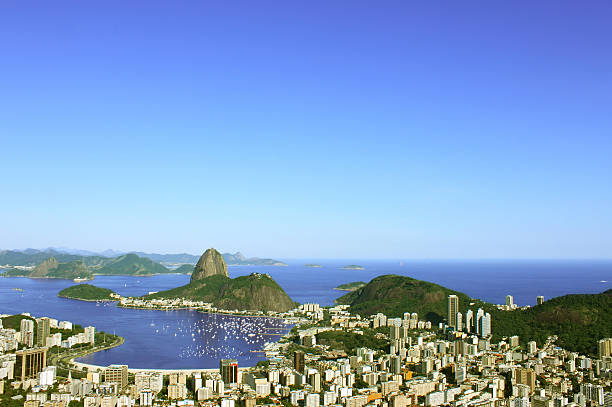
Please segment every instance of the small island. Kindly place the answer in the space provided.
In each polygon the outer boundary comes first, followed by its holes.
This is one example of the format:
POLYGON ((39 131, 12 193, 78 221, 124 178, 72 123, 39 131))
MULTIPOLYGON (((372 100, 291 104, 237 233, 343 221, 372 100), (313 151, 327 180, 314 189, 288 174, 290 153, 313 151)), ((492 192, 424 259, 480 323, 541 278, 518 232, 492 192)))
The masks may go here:
POLYGON ((364 270, 366 269, 362 266, 358 265, 348 265, 341 267, 341 269, 348 270, 364 270))
POLYGON ((114 300, 113 295, 117 295, 112 290, 95 286, 88 284, 79 284, 61 290, 58 294, 59 297, 67 298, 85 301, 110 301, 114 300))
POLYGON ((367 285, 367 283, 360 281, 355 281, 357 282, 353 282, 342 284, 334 288, 335 290, 346 291, 354 291, 367 285))
POLYGON ((321 268, 322 266, 318 264, 305 264, 304 267, 317 268, 321 268))

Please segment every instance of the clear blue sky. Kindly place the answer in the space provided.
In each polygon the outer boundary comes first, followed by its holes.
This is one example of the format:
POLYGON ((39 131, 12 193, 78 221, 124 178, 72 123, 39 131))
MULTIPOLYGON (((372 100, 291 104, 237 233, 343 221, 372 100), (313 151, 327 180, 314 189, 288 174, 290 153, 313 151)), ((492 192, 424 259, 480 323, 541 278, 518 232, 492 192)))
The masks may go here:
POLYGON ((92 250, 112 249, 198 253, 210 246, 257 256, 353 258, 611 258, 612 250, 612 5, 609 1, 467 2, 355 1, 48 1, 31 4, 18 0, 0 2, 0 248, 64 246, 92 250))

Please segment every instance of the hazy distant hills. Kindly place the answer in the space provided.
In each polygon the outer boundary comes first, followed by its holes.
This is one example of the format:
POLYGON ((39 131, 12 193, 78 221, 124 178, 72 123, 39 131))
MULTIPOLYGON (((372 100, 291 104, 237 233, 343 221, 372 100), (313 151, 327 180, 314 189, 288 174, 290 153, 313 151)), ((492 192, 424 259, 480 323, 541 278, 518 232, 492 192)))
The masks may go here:
MULTIPOLYGON (((103 266, 111 262, 115 258, 128 254, 127 252, 121 252, 112 250, 108 250, 101 252, 94 252, 83 250, 60 248, 50 248, 42 250, 33 249, 17 250, 6 250, 0 251, 0 266, 35 266, 52 256, 62 263, 80 260, 84 262, 86 266, 103 266)), ((183 264, 190 264, 195 265, 200 257, 186 253, 172 254, 163 254, 139 252, 129 252, 142 258, 146 258, 158 263, 168 266, 177 266, 183 264)), ((286 266, 286 264, 280 261, 268 258, 247 258, 240 252, 234 253, 223 253, 223 257, 228 265, 261 265, 286 266)))
POLYGON ((110 262, 99 269, 94 271, 95 274, 110 275, 146 275, 168 273, 172 271, 162 265, 147 258, 139 256, 133 253, 129 253, 111 260, 110 262))
POLYGON ((23 251, 18 251, 6 250, 0 251, 0 266, 36 266, 45 260, 54 257, 59 263, 66 263, 79 260, 83 262, 87 266, 100 266, 106 263, 110 259, 105 257, 96 255, 94 256, 86 256, 61 252, 52 249, 48 249, 44 251, 33 249, 27 249, 23 251))
POLYGON ((222 255, 224 259, 228 265, 259 265, 282 266, 286 266, 287 264, 277 260, 266 258, 256 258, 258 257, 250 258, 246 258, 241 252, 237 252, 233 254, 229 253, 223 253, 222 255))
POLYGON ((4 274, 7 276, 23 276, 35 278, 58 278, 63 279, 86 278, 92 278, 93 274, 81 260, 75 260, 70 262, 60 263, 55 257, 51 257, 46 259, 32 269, 28 270, 18 269, 10 269, 4 274))

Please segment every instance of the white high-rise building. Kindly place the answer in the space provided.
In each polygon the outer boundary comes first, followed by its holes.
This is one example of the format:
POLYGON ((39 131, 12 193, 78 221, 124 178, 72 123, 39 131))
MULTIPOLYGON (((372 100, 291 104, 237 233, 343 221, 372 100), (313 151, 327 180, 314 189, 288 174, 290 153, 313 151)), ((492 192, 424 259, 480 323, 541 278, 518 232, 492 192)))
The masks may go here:
POLYGON ((85 337, 86 342, 92 345, 96 344, 95 343, 95 327, 91 326, 87 326, 89 327, 85 327, 84 331, 85 337))
POLYGON ((473 321, 473 312, 471 309, 466 312, 465 325, 465 330, 469 333, 471 333, 473 329, 474 322, 473 321))
POLYGON ((148 389, 143 389, 140 393, 139 397, 141 406, 152 406, 153 400, 153 394, 152 390, 148 389))
POLYGON ((490 313, 487 313, 478 318, 478 331, 479 335, 485 337, 491 335, 491 317, 490 313))
POLYGON ((23 318, 20 323, 20 343, 24 344, 28 347, 33 347, 34 337, 34 322, 35 321, 23 318))
POLYGON ((480 320, 483 315, 484 317, 484 309, 483 311, 480 307, 477 311, 475 323, 476 327, 476 331, 477 335, 480 335, 480 320))
POLYGON ((511 307, 511 309, 514 305, 513 300, 513 296, 511 295, 507 295, 506 298, 506 306, 511 307))

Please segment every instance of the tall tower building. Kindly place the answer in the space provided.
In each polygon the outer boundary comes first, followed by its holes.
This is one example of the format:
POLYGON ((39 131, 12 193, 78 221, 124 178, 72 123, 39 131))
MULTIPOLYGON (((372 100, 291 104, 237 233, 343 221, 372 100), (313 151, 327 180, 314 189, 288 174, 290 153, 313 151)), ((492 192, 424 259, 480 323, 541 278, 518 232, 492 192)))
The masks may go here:
POLYGON ((513 302, 513 296, 511 295, 507 295, 506 298, 506 306, 511 307, 513 307, 514 303, 513 302))
POLYGON ((456 328, 457 324, 457 314, 459 311, 458 297, 455 295, 449 295, 448 298, 448 325, 454 328, 456 328))
POLYGON ((220 372, 223 382, 230 387, 235 387, 238 383, 238 364, 237 360, 233 359, 222 359, 220 362, 220 372))
POLYGON ((37 337, 36 341, 37 345, 42 347, 46 346, 46 342, 47 338, 50 334, 50 319, 46 317, 36 319, 37 325, 37 337))
POLYGON ((465 330, 469 333, 471 333, 472 332, 474 323, 473 318, 473 312, 471 309, 466 312, 465 325, 465 330))
POLYGON ((303 374, 305 369, 305 357, 304 352, 299 351, 295 351, 294 354, 294 367, 296 371, 303 374))
POLYGON ((537 302, 536 300, 537 305, 540 305, 544 303, 544 296, 537 296, 537 302))
POLYGON ((491 335, 491 317, 490 313, 487 313, 483 315, 478 319, 478 331, 480 336, 485 337, 491 335))
POLYGON ((483 311, 480 307, 477 311, 476 320, 476 332, 479 336, 480 334, 480 327, 481 323, 480 321, 481 319, 484 315, 484 309, 483 311))
POLYGON ((92 345, 96 344, 95 343, 95 327, 91 326, 87 326, 89 327, 85 327, 84 332, 86 341, 92 345))
POLYGON ((34 341, 34 321, 29 319, 23 318, 20 323, 20 342, 28 347, 33 347, 34 341))
POLYGON ((462 314, 459 312, 457 312, 456 317, 456 330, 459 331, 463 330, 463 321, 462 314))

